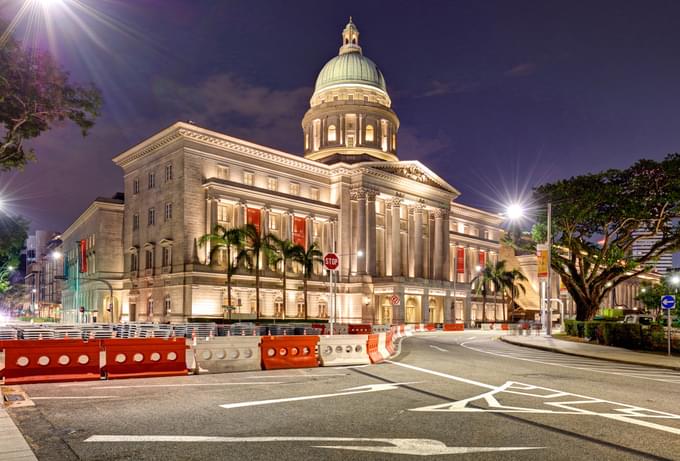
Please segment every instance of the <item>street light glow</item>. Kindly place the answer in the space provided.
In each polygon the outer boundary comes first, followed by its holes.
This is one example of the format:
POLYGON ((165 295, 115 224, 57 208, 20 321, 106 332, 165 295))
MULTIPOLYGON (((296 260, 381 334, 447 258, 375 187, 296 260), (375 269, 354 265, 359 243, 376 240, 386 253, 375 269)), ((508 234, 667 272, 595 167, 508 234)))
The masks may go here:
POLYGON ((57 260, 61 259, 63 255, 62 254, 60 251, 54 251, 51 253, 51 257, 55 260, 57 260))
POLYGON ((680 275, 676 275, 678 274, 671 276, 671 282, 673 285, 677 285, 680 284, 680 275))
POLYGON ((362 250, 358 250, 357 252, 357 256, 359 257, 363 257, 364 253, 362 250))
POLYGON ((506 213, 507 217, 511 220, 518 220, 524 217, 525 212, 524 208, 521 204, 517 203, 513 203, 508 205, 506 209, 506 213))

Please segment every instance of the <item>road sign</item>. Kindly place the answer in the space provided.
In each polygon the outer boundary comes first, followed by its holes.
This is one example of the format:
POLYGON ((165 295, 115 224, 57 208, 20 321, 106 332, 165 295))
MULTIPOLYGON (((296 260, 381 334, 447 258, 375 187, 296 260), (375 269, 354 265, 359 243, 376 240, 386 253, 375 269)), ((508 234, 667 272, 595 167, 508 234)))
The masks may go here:
POLYGON ((669 310, 674 308, 676 304, 676 300, 674 295, 663 295, 661 299, 661 308, 663 309, 667 309, 669 310))
POLYGON ((390 297, 390 304, 393 306, 399 306, 401 302, 401 300, 399 296, 395 294, 390 297))
POLYGON ((339 258, 337 254, 333 253, 328 253, 324 256, 323 261, 324 265, 327 269, 331 270, 335 270, 338 268, 339 264, 339 258))

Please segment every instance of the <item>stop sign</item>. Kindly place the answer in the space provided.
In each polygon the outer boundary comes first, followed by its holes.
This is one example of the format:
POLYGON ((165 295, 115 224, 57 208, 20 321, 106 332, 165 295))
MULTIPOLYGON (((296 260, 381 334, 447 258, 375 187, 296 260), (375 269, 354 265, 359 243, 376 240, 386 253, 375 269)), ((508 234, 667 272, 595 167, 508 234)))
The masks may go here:
POLYGON ((339 258, 337 254, 333 253, 329 253, 324 256, 323 260, 324 264, 325 267, 330 270, 334 270, 338 268, 339 262, 339 258))

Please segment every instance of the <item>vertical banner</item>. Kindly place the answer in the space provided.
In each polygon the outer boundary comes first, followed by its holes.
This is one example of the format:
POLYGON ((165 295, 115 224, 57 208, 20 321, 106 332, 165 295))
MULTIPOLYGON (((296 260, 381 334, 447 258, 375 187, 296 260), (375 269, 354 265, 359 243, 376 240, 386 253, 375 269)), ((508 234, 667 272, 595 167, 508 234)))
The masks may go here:
POLYGON ((87 241, 85 240, 80 240, 80 272, 82 273, 86 273, 87 271, 87 241))
POLYGON ((547 278, 548 274, 548 246, 545 244, 537 244, 537 274, 538 278, 547 278))
POLYGON ((295 216, 293 223, 293 239, 292 239, 294 243, 300 245, 306 249, 306 222, 305 218, 295 216))
POLYGON ((457 265, 456 272, 459 274, 463 274, 465 271, 465 249, 461 247, 457 247, 457 265))
POLYGON ((261 210, 253 208, 247 208, 247 224, 251 224, 254 225, 259 235, 261 232, 261 210))
POLYGON ((480 251, 479 254, 478 262, 480 267, 483 269, 485 267, 486 263, 486 254, 484 251, 480 251))

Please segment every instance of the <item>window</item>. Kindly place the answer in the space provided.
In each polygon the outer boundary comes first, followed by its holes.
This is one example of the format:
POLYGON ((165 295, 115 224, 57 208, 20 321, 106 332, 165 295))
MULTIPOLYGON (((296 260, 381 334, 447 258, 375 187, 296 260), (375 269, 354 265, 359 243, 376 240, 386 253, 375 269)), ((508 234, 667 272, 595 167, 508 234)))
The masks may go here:
POLYGON ((267 180, 267 188, 271 191, 276 191, 278 188, 278 182, 277 178, 273 177, 268 177, 267 180))
POLYGON ((387 120, 381 120, 381 148, 384 152, 388 150, 388 124, 387 120))
POLYGON ((171 181, 173 178, 173 168, 172 164, 167 164, 165 167, 165 181, 171 181))
POLYGON ((171 298, 168 296, 166 296, 164 300, 164 309, 167 315, 169 315, 172 313, 171 298))
POLYGON ((348 135, 347 138, 347 147, 349 148, 353 148, 355 145, 355 139, 353 135, 348 135))
POLYGON ((153 268, 154 262, 153 254, 153 250, 151 249, 147 249, 145 253, 145 269, 149 269, 153 268))
POLYGON ((166 267, 171 265, 171 251, 169 247, 163 247, 162 250, 162 267, 166 267))
POLYGON ((254 182, 254 174, 251 172, 244 172, 243 175, 243 180, 244 184, 249 186, 253 186, 254 182))
POLYGON ((148 211, 148 225, 150 226, 155 224, 155 210, 154 208, 150 208, 148 211))
POLYGON ((149 298, 147 301, 147 315, 151 317, 153 316, 153 314, 154 302, 152 298, 149 298))
POLYGON ((166 222, 171 220, 172 218, 172 203, 166 203, 165 206, 165 220, 166 222))
POLYGON ((319 189, 315 187, 311 187, 313 188, 310 188, 310 198, 313 200, 319 200, 319 189))
POLYGON ((331 124, 328 128, 328 141, 336 141, 337 139, 336 129, 335 125, 331 124))
POLYGON ((223 224, 232 223, 233 206, 232 205, 220 203, 217 207, 217 219, 218 223, 223 224))
POLYGON ((222 165, 218 165, 217 168, 217 178, 225 180, 229 180, 229 167, 222 165))
POLYGON ((290 194, 295 195, 299 195, 300 189, 300 187, 298 183, 291 183, 290 186, 290 194))
POLYGON ((138 257, 136 253, 132 253, 130 259, 130 271, 132 271, 133 272, 138 270, 138 257))
POLYGON ((317 119, 313 121, 313 149, 314 151, 318 151, 320 147, 321 124, 321 121, 318 119, 317 119))
POLYGON ((137 178, 136 177, 133 181, 133 194, 138 194, 139 192, 139 179, 137 178))
POLYGON ((133 213, 132 226, 133 231, 139 229, 139 214, 135 213, 134 215, 133 213))
POLYGON ((269 222, 270 231, 271 230, 278 230, 280 229, 281 221, 281 216, 280 214, 270 213, 269 222))
POLYGON ((369 142, 373 142, 374 140, 374 130, 373 126, 369 124, 369 125, 366 126, 365 135, 365 141, 369 142))
POLYGON ((148 189, 151 189, 155 187, 155 173, 151 172, 148 175, 148 189))

